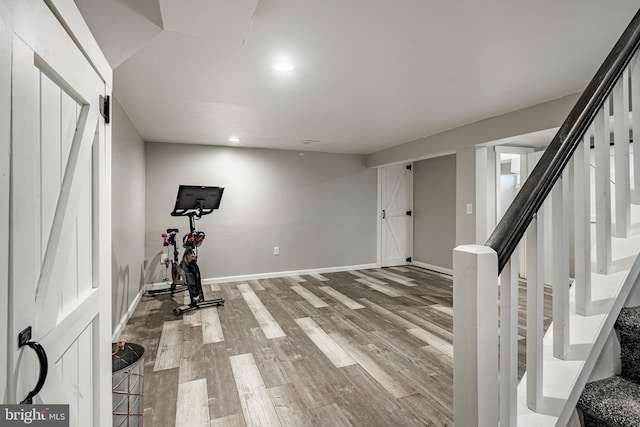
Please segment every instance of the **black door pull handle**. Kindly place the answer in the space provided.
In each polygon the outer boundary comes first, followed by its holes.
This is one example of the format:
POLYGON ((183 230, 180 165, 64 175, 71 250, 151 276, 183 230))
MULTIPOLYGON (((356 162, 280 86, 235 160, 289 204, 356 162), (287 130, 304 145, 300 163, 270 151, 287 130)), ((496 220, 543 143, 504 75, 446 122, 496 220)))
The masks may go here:
POLYGON ((41 390, 46 380, 48 369, 48 361, 46 353, 40 343, 34 341, 30 341, 31 335, 31 327, 28 328, 21 332, 19 338, 19 347, 27 346, 35 351, 39 361, 40 369, 38 380, 34 388, 20 404, 33 404, 33 397, 37 395, 41 390))

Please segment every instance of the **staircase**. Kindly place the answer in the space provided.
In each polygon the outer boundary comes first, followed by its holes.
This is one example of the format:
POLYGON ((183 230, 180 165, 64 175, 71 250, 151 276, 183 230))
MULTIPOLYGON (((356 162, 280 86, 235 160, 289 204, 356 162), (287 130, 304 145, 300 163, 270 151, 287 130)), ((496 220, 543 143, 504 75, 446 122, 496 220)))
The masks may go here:
MULTIPOLYGON (((582 412, 585 425, 639 425, 637 414, 620 412, 627 409, 640 410, 639 389, 633 384, 633 368, 623 369, 622 375, 590 382, 604 350, 618 327, 626 346, 635 336, 630 325, 639 323, 625 306, 640 295, 636 288, 640 278, 640 138, 631 139, 630 135, 640 135, 640 16, 638 12, 589 84, 485 244, 459 246, 454 251, 454 424, 461 426, 578 426, 580 422, 576 408, 582 412), (527 292, 526 325, 526 373, 518 382, 518 293, 519 251, 525 251, 527 292), (543 327, 543 288, 545 284, 553 288, 553 322, 545 334, 543 327), (551 240, 545 242, 545 230, 550 227, 551 240), (608 400, 620 407, 603 408, 608 400), (545 264, 545 254, 551 254, 552 261, 545 264), (606 416, 618 417, 611 421, 604 421, 606 416), (597 396, 605 392, 607 400, 597 396)), ((623 360, 631 353, 625 349, 623 360)))
POLYGON ((615 328, 620 340, 621 373, 607 378, 587 383, 577 403, 583 425, 587 427, 608 426, 635 427, 640 426, 640 306, 623 308, 615 324, 615 328))

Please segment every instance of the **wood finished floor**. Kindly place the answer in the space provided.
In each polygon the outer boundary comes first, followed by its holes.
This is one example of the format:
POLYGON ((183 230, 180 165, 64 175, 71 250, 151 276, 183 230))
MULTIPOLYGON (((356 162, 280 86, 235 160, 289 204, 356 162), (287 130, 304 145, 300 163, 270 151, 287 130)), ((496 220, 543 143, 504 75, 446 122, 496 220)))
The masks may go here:
MULTIPOLYGON (((123 339, 145 346, 144 425, 149 426, 230 426, 451 426, 453 405, 452 282, 450 277, 412 266, 258 280, 204 286, 206 297, 225 297, 225 306, 201 309, 176 318, 172 311, 187 295, 143 297, 122 334, 123 339)), ((520 289, 520 335, 524 336, 524 290, 520 289)), ((524 339, 520 339, 519 373, 524 371, 524 339)), ((545 291, 545 314, 550 312, 550 294, 545 291)))

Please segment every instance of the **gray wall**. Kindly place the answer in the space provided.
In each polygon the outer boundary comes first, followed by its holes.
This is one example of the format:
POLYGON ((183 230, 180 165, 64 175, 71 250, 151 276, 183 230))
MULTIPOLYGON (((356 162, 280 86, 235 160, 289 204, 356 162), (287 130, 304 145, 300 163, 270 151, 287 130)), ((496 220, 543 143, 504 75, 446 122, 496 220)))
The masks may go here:
POLYGON ((413 184, 414 192, 413 198, 414 208, 414 260, 431 265, 448 269, 452 269, 452 255, 455 244, 456 223, 456 155, 450 155, 432 159, 414 162, 413 184))
POLYGON ((112 330, 116 327, 125 315, 144 284, 144 245, 145 213, 145 144, 117 100, 113 97, 112 116, 112 273, 112 330))
POLYGON ((290 151, 157 143, 147 143, 146 240, 147 283, 157 283, 164 277, 159 261, 163 251, 161 233, 170 227, 180 228, 180 238, 189 230, 187 217, 170 217, 179 184, 226 187, 220 209, 196 222, 197 229, 205 232, 207 237, 199 252, 199 265, 204 279, 310 269, 327 268, 376 263, 376 217, 377 177, 375 169, 365 169, 364 156, 320 153, 301 153, 290 151), (280 246, 280 256, 273 256, 273 246, 280 246))

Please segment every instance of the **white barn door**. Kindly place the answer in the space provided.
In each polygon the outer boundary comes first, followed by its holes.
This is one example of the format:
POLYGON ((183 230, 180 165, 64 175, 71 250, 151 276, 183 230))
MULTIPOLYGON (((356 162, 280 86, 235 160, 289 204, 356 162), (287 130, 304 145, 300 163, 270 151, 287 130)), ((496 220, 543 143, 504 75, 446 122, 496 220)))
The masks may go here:
POLYGON ((70 426, 111 426, 111 344, 110 129, 101 113, 101 96, 110 95, 111 72, 72 0, 11 0, 8 12, 11 28, 11 149, 9 215, 8 338, 7 355, 8 373, 6 392, 8 404, 21 402, 37 382, 39 368, 34 351, 18 344, 19 333, 31 326, 33 341, 39 342, 47 353, 49 368, 45 384, 33 403, 61 403, 70 404, 70 426))
POLYGON ((411 256, 413 243, 412 200, 412 165, 403 164, 379 168, 379 186, 380 190, 379 197, 381 207, 379 212, 380 228, 380 238, 379 263, 381 267, 404 265, 408 263, 411 256))

